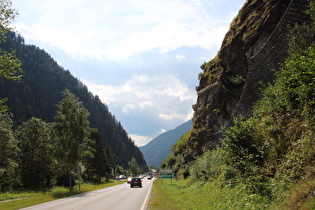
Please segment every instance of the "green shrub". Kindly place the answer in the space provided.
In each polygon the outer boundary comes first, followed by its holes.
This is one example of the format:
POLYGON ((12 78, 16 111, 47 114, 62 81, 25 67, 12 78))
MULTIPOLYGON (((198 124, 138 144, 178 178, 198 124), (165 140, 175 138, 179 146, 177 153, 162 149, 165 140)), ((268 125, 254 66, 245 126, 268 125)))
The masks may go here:
POLYGON ((210 150, 206 152, 201 156, 197 158, 189 168, 189 175, 190 173, 192 179, 197 180, 201 180, 206 181, 210 179, 215 179, 219 177, 224 170, 225 168, 225 164, 223 158, 224 154, 222 153, 224 152, 222 149, 218 148, 219 149, 210 150))
POLYGON ((226 156, 225 160, 228 166, 233 167, 240 171, 242 174, 246 174, 248 169, 250 169, 250 165, 261 165, 263 160, 261 150, 261 142, 259 137, 256 131, 257 120, 253 118, 246 121, 238 120, 234 121, 235 125, 224 132, 224 138, 222 142, 222 147, 225 152, 226 156))

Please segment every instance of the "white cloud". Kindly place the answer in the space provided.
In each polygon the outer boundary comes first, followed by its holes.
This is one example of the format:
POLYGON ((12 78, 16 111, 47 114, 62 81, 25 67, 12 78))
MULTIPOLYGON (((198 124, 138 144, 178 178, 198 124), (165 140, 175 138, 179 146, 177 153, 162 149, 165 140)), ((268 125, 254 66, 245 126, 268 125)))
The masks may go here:
POLYGON ((171 0, 105 0, 44 0, 13 0, 13 7, 19 10, 20 15, 16 19, 15 26, 25 39, 27 43, 34 44, 46 50, 55 59, 87 85, 90 91, 99 96, 126 129, 140 145, 149 140, 154 136, 173 128, 190 119, 193 113, 192 106, 196 101, 195 87, 202 62, 210 60, 219 48, 230 23, 243 0, 171 0))
POLYGON ((211 49, 220 46, 224 35, 228 28, 220 26, 212 29, 197 27, 186 24, 168 21, 169 22, 163 22, 156 26, 152 27, 150 31, 146 31, 132 34, 126 39, 121 41, 117 47, 113 49, 108 52, 108 56, 113 59, 119 59, 127 57, 156 49, 159 53, 164 54, 173 50, 177 49, 181 47, 194 47, 198 46, 207 49, 211 49))
POLYGON ((125 114, 128 114, 132 112, 139 111, 146 112, 154 118, 155 116, 162 120, 167 121, 176 119, 180 119, 182 121, 186 120, 188 115, 191 117, 191 105, 196 101, 196 95, 194 90, 190 90, 186 85, 173 75, 162 75, 149 77, 142 75, 136 75, 131 78, 121 85, 117 86, 104 85, 92 83, 88 81, 82 81, 88 86, 89 90, 100 97, 102 101, 110 107, 121 107, 121 111, 125 114), (139 80, 139 78, 145 78, 145 80, 139 80))
POLYGON ((164 133, 168 130, 163 129, 161 129, 161 133, 164 133))
POLYGON ((159 118, 165 120, 172 120, 174 117, 174 115, 170 114, 169 115, 161 113, 160 115, 159 113, 159 118))
MULTIPOLYGON (((35 13, 38 18, 34 21, 19 20, 15 25, 18 31, 22 33, 28 41, 35 41, 45 43, 50 46, 59 48, 74 58, 84 58, 88 57, 96 59, 119 59, 126 58, 150 51, 155 50, 163 54, 173 50, 184 46, 188 46, 192 47, 197 46, 207 49, 211 49, 218 48, 227 30, 226 20, 230 21, 230 17, 219 21, 205 13, 201 0, 184 1, 180 0, 168 1, 143 1, 139 0, 131 1, 110 1, 105 3, 99 0, 91 2, 66 0, 62 2, 63 7, 53 1, 37 1, 33 0, 26 6, 36 8, 35 13), (66 9, 62 8, 71 8, 71 13, 66 9)), ((21 17, 24 15, 24 8, 20 8, 21 17)))
POLYGON ((201 0, 192 0, 190 1, 197 5, 201 6, 202 4, 201 0))
POLYGON ((148 136, 142 136, 134 134, 130 134, 129 137, 134 141, 137 146, 143 146, 147 144, 151 139, 152 141, 152 137, 148 136))
POLYGON ((141 109, 145 109, 147 107, 152 107, 153 105, 154 104, 150 101, 144 101, 140 103, 139 102, 139 107, 140 105, 141 109))
POLYGON ((133 104, 127 104, 122 107, 122 112, 126 114, 129 113, 137 107, 133 104))
POLYGON ((186 56, 178 54, 177 53, 176 58, 178 61, 181 61, 186 59, 186 56))

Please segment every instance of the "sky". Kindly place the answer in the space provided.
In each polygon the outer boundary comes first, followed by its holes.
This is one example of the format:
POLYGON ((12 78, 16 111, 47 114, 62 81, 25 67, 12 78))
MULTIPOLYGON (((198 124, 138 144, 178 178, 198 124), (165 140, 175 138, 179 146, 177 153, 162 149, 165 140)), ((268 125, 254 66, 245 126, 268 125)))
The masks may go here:
POLYGON ((196 104, 197 96, 195 88, 199 84, 198 75, 202 71, 200 67, 203 63, 211 60, 217 53, 231 22, 246 0, 12 0, 12 7, 19 11, 19 15, 14 21, 15 30, 23 36, 26 44, 35 45, 49 53, 59 64, 86 85, 93 94, 99 96, 103 103, 107 105, 110 111, 122 125, 137 146, 143 146, 163 132, 173 129, 192 118, 193 114, 192 105, 196 104))

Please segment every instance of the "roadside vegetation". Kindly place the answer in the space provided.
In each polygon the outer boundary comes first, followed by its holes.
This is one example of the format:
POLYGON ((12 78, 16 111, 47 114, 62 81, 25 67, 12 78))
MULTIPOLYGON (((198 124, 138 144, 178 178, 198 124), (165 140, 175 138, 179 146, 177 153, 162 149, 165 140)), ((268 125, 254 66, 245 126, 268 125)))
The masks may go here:
MULTIPOLYGON (((290 35, 289 47, 290 47, 288 59, 276 73, 276 80, 263 90, 263 97, 254 106, 252 115, 245 119, 235 119, 233 126, 224 130, 224 137, 216 149, 206 151, 194 161, 188 164, 178 164, 181 160, 179 156, 170 155, 161 166, 177 170, 177 178, 190 177, 186 180, 180 180, 171 185, 155 185, 151 205, 152 209, 170 209, 159 205, 166 203, 174 209, 315 209, 315 91, 315 6, 314 2, 310 0, 310 21, 295 27, 290 35)), ((178 145, 174 145, 172 153, 178 152, 178 145)))
MULTIPOLYGON (((66 88, 62 93, 59 102, 55 105, 57 109, 54 117, 55 121, 50 123, 35 117, 27 118, 20 124, 15 125, 13 115, 6 103, 10 98, 0 98, 0 209, 15 209, 93 190, 120 183, 109 180, 120 174, 130 174, 137 175, 141 173, 136 158, 132 157, 125 168, 117 164, 113 153, 109 145, 103 145, 98 129, 92 127, 89 118, 90 114, 76 95, 66 88)), ((16 57, 16 51, 7 52, 0 46, 0 83, 22 82, 24 78, 21 61, 16 57)), ((16 10, 12 8, 12 2, 8 0, 0 0, 0 44, 5 43, 7 36, 13 29, 9 26, 18 14, 16 10)), ((36 113, 38 107, 25 106, 29 113, 36 113)), ((37 101, 36 97, 24 95, 37 101)))
MULTIPOLYGON (((246 186, 242 184, 234 187, 226 186, 222 186, 221 182, 217 180, 214 180, 210 182, 196 181, 189 179, 175 180, 162 180, 156 180, 154 183, 153 193, 149 205, 149 210, 174 209, 214 209, 218 210, 222 209, 264 209, 264 206, 269 206, 268 200, 260 196, 251 195, 246 192, 246 186)), ((277 209, 275 205, 273 209, 277 209)))

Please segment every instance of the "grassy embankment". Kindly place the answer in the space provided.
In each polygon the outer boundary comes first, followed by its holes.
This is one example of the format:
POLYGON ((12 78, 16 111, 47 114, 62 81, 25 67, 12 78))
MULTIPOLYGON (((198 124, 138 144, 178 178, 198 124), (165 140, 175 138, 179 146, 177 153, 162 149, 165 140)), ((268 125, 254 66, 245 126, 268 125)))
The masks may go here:
MULTIPOLYGON (((219 181, 198 182, 188 179, 186 180, 173 181, 167 180, 156 180, 154 183, 153 191, 149 206, 149 210, 173 210, 177 209, 184 210, 188 209, 190 210, 197 209, 195 210, 210 209, 219 210, 234 209, 271 209, 276 210, 284 209, 285 203, 292 202, 296 199, 288 194, 282 202, 276 201, 271 201, 256 194, 250 194, 246 193, 246 186, 241 184, 233 187, 229 186, 222 186, 219 181)), ((313 209, 309 206, 314 206, 314 200, 304 204, 305 209, 313 209)))
POLYGON ((87 192, 104 188, 109 187, 123 183, 115 180, 111 180, 110 182, 102 184, 95 185, 91 184, 85 184, 81 185, 81 189, 79 191, 77 185, 71 193, 70 193, 68 188, 62 187, 55 187, 47 191, 33 192, 10 193, 6 193, 0 194, 0 210, 9 210, 18 209, 38 204, 54 200, 71 196, 87 192))
POLYGON ((222 187, 219 183, 215 181, 203 183, 204 182, 194 182, 188 179, 186 180, 173 181, 167 180, 156 180, 154 184, 152 195, 149 206, 149 210, 178 209, 226 209, 264 209, 264 207, 268 205, 268 201, 264 200, 259 197, 249 195, 245 193, 244 186, 241 185, 233 188, 227 187, 222 187))

